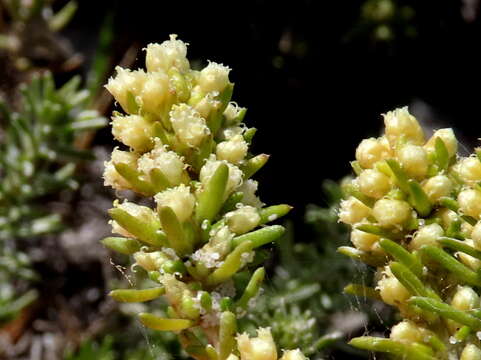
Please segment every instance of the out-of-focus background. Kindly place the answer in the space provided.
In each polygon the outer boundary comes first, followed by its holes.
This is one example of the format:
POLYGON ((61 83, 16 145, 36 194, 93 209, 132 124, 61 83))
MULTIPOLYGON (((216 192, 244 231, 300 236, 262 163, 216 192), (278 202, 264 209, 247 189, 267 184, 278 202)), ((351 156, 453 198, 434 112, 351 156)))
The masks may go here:
POLYGON ((194 67, 207 59, 231 66, 236 102, 248 108, 247 123, 258 128, 254 151, 272 154, 269 164, 258 176, 261 199, 267 203, 290 203, 296 208, 289 217, 289 235, 271 249, 270 273, 264 296, 244 325, 247 330, 255 325, 270 326, 282 347, 301 347, 314 359, 368 358, 343 344, 347 338, 364 333, 382 333, 389 328, 390 309, 341 294, 342 289, 353 277, 369 281, 370 270, 336 255, 335 247, 347 241, 347 230, 336 222, 335 209, 341 195, 335 182, 350 173, 349 163, 360 140, 378 134, 382 121, 381 113, 406 104, 428 130, 452 126, 468 150, 481 134, 478 84, 481 79, 481 32, 478 0, 444 1, 357 0, 353 1, 247 1, 169 2, 104 0, 92 1, 1 0, 0 7, 0 235, 0 359, 177 359, 183 357, 171 335, 147 332, 130 316, 139 310, 115 304, 105 296, 109 288, 125 280, 124 259, 112 257, 98 242, 111 231, 105 214, 115 196, 101 184, 102 165, 115 145, 105 118, 115 106, 101 87, 117 64, 131 68, 143 67, 143 48, 150 42, 162 42, 173 32, 189 45, 189 56, 194 67))

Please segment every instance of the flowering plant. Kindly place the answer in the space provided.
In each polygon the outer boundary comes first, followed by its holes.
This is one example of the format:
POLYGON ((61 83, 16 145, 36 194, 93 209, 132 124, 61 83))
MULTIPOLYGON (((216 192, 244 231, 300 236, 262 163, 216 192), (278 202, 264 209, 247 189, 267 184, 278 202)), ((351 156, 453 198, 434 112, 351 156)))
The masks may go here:
POLYGON ((384 114, 385 133, 382 137, 362 140, 356 151, 356 160, 352 164, 357 177, 344 186, 350 197, 342 202, 339 214, 340 221, 352 226, 351 241, 355 247, 341 247, 339 251, 376 268, 374 288, 351 284, 345 290, 350 293, 373 297, 397 308, 403 320, 392 328, 389 339, 366 336, 352 339, 350 344, 363 349, 388 353, 403 359, 481 359, 481 347, 478 335, 481 328, 480 300, 479 295, 481 260, 481 190, 479 186, 481 178, 481 153, 478 148, 473 156, 463 157, 457 155, 458 143, 451 128, 438 130, 426 141, 421 126, 405 107, 384 114))
MULTIPOLYGON (((192 70, 186 56, 188 45, 172 36, 161 44, 149 44, 146 50, 146 71, 117 68, 117 75, 105 85, 126 114, 114 112, 112 118, 112 132, 116 139, 125 144, 128 150, 114 149, 104 172, 105 183, 117 190, 130 190, 154 201, 155 208, 128 201, 115 201, 111 212, 113 232, 123 236, 105 238, 102 243, 119 253, 132 255, 135 267, 143 269, 157 286, 145 289, 121 289, 110 292, 112 297, 121 302, 142 302, 165 296, 169 304, 167 314, 142 313, 138 316, 145 326, 157 330, 178 332, 180 341, 187 353, 196 359, 235 360, 239 354, 242 360, 278 359, 277 351, 269 329, 258 329, 258 337, 251 338, 246 334, 237 335, 237 318, 243 316, 258 293, 265 274, 257 249, 277 239, 285 231, 281 225, 265 225, 288 213, 291 207, 285 204, 266 207, 255 194, 258 184, 250 178, 269 160, 267 154, 251 155, 249 148, 256 129, 247 127, 242 123, 247 110, 231 101, 234 84, 229 81, 230 68, 212 61, 200 71, 192 70)), ((305 359, 299 350, 284 352, 282 359, 305 359)))

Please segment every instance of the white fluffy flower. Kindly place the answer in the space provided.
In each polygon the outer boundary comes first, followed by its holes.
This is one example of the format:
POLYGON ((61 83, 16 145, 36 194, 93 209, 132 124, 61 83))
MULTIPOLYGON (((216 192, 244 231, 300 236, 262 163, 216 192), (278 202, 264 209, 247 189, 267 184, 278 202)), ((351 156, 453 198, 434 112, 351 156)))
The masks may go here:
POLYGON ((210 133, 210 131, 206 124, 205 119, 201 117, 197 111, 187 104, 181 104, 177 105, 174 105, 170 113, 170 119, 176 135, 180 142, 190 147, 198 147, 202 142, 210 133))
POLYGON ((248 149, 248 145, 244 139, 242 135, 236 135, 228 140, 221 142, 217 145, 216 152, 217 158, 220 160, 225 160, 231 163, 236 165, 240 163, 245 157, 247 153, 248 149))
POLYGON ((229 76, 230 68, 218 63, 213 62, 209 62, 207 66, 201 70, 198 80, 198 83, 203 91, 206 93, 215 91, 221 93, 226 87, 229 83, 229 76))
POLYGON ((137 160, 139 156, 135 152, 122 151, 115 148, 111 155, 111 160, 104 163, 105 168, 103 173, 104 181, 104 186, 110 186, 115 189, 120 190, 124 190, 131 189, 130 183, 125 180, 116 170, 114 164, 124 163, 135 168, 137 160))
POLYGON ((169 207, 173 210, 180 222, 186 221, 192 214, 194 207, 195 203, 195 199, 194 195, 190 193, 190 188, 182 184, 176 187, 168 189, 155 195, 155 200, 157 204, 158 208, 165 206, 169 207))
POLYGON ((226 188, 226 192, 225 197, 229 196, 230 194, 242 184, 242 178, 243 174, 241 170, 236 166, 225 161, 217 160, 215 155, 212 154, 201 169, 199 177, 202 184, 207 184, 210 179, 214 174, 220 164, 224 163, 228 166, 229 170, 229 174, 226 188))
POLYGON ((181 72, 186 72, 190 67, 189 62, 186 56, 187 54, 187 44, 180 40, 177 40, 177 35, 171 33, 170 40, 165 41, 161 44, 152 43, 147 46, 146 53, 146 66, 148 71, 151 72, 161 70, 168 72, 169 69, 173 67, 177 68, 181 72))

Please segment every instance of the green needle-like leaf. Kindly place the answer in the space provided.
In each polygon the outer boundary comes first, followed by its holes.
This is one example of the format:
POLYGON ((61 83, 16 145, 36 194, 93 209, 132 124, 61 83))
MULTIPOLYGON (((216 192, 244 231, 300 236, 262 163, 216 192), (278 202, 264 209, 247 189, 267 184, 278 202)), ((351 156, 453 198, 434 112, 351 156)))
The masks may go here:
POLYGON ((394 175, 399 188, 407 194, 410 194, 411 190, 410 189, 409 183, 409 179, 405 173, 402 169, 399 163, 394 159, 387 159, 386 162, 394 175))
POLYGON ((207 220, 212 221, 218 213, 222 206, 227 184, 229 173, 229 167, 225 164, 220 164, 198 197, 198 203, 196 211, 197 222, 200 224, 202 221, 207 220))
POLYGON ((467 267, 458 261, 453 257, 441 249, 435 246, 430 245, 422 247, 421 252, 437 262, 442 266, 452 273, 462 281, 466 282, 468 284, 476 286, 481 286, 481 278, 478 274, 467 267))
POLYGON ((395 242, 388 239, 383 238, 379 241, 379 245, 389 254, 395 259, 403 264, 408 268, 411 269, 416 276, 421 276, 423 266, 418 257, 412 254, 403 247, 395 242))
POLYGON ((192 252, 193 245, 188 239, 180 222, 175 213, 169 206, 164 206, 159 209, 159 215, 163 230, 164 230, 168 240, 170 246, 175 250, 177 254, 184 255, 192 252))
POLYGON ((224 311, 221 315, 220 319, 219 338, 219 360, 225 360, 233 351, 235 347, 236 342, 235 337, 237 330, 237 324, 236 317, 233 313, 228 311, 224 311))
POLYGON ((185 319, 174 319, 162 318, 150 313, 140 313, 139 316, 140 320, 144 326, 155 330, 168 331, 178 331, 186 329, 191 327, 195 324, 193 321, 185 319))
POLYGON ((113 165, 117 172, 135 188, 139 192, 147 196, 151 196, 151 195, 155 194, 155 190, 152 185, 148 182, 141 179, 142 174, 127 164, 122 163, 118 163, 113 165))
POLYGON ((145 222, 123 210, 119 208, 114 208, 109 210, 110 216, 123 228, 133 235, 139 240, 149 245, 160 247, 167 246, 167 237, 160 229, 160 223, 145 222))
POLYGON ((388 339, 364 336, 352 339, 349 343, 351 345, 358 348, 375 352, 384 352, 395 356, 405 360, 434 360, 438 359, 428 352, 417 348, 388 339))
POLYGON ((230 278, 240 269, 243 264, 242 259, 244 253, 248 253, 255 247, 251 241, 245 241, 236 247, 226 258, 223 264, 207 277, 206 282, 207 286, 213 286, 222 283, 230 278))
POLYGON ((127 255, 131 255, 140 250, 141 244, 137 240, 129 238, 117 237, 107 237, 101 241, 104 245, 110 249, 123 254, 127 255))
POLYGON ((280 204, 282 205, 275 205, 260 209, 259 214, 261 219, 260 222, 261 225, 271 221, 274 221, 279 218, 284 216, 291 211, 292 208, 293 207, 285 204, 280 204))
POLYGON ((234 247, 248 241, 252 242, 253 248, 257 248, 274 241, 280 237, 285 233, 285 228, 279 225, 273 225, 271 226, 267 226, 263 228, 235 237, 232 241, 234 247))
POLYGON ((256 270, 249 281, 248 285, 247 285, 241 298, 237 301, 236 306, 247 310, 248 303, 250 299, 254 298, 257 294, 264 279, 265 275, 265 269, 262 267, 256 270))
POLYGON ((421 216, 425 217, 429 215, 432 210, 432 206, 428 197, 418 182, 414 180, 409 180, 408 183, 410 190, 411 197, 410 198, 413 206, 421 216))
POLYGON ((143 289, 139 290, 135 289, 117 289, 110 292, 109 295, 110 296, 117 301, 122 302, 144 302, 152 300, 157 298, 166 293, 164 287, 156 287, 158 288, 143 289))
POLYGON ((246 180, 250 178, 264 166, 267 162, 269 158, 269 155, 265 154, 260 154, 256 156, 251 158, 252 159, 247 160, 245 164, 241 166, 241 170, 243 171, 244 175, 244 179, 246 180))
POLYGON ((342 246, 337 249, 337 251, 342 254, 348 256, 354 259, 375 267, 379 266, 383 266, 388 261, 387 257, 378 255, 379 254, 370 253, 351 247, 346 246, 342 246))
POLYGON ((396 277, 411 294, 419 296, 431 297, 436 299, 440 298, 433 291, 425 287, 423 283, 410 269, 410 268, 401 263, 395 262, 390 263, 390 268, 395 277, 396 277))
POLYGON ((467 244, 463 241, 458 240, 446 237, 442 237, 437 240, 439 243, 445 247, 451 248, 451 249, 462 252, 481 260, 481 251, 467 244))
POLYGON ((440 170, 446 170, 449 164, 449 153, 445 144, 443 140, 439 137, 437 137, 435 141, 435 146, 436 162, 440 170))
POLYGON ((453 320, 459 323, 467 326, 475 331, 481 331, 481 319, 473 316, 464 311, 456 309, 453 307, 441 301, 435 299, 424 297, 411 297, 408 301, 409 304, 418 306, 420 308, 431 312, 436 313, 443 317, 447 319, 453 320))

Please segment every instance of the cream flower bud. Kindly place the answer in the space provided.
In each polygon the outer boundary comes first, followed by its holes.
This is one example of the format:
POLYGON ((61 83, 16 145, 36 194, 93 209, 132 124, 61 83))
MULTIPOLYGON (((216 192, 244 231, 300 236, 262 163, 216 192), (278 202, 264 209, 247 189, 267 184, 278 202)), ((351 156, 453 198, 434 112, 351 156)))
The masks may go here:
POLYGON ((460 217, 455 212, 446 208, 442 208, 435 212, 436 217, 440 218, 441 219, 443 228, 446 229, 450 226, 453 221, 457 221, 460 217))
POLYGON ((230 102, 227 106, 223 114, 225 119, 225 126, 230 126, 237 125, 239 116, 241 112, 245 110, 245 108, 243 108, 239 107, 237 103, 233 102, 230 102))
POLYGON ((348 199, 341 201, 339 212, 339 219, 342 223, 353 225, 358 223, 369 216, 371 213, 371 209, 355 198, 350 196, 348 199))
POLYGON ((166 256, 160 251, 150 252, 151 253, 139 251, 134 254, 133 256, 137 264, 147 271, 154 271, 159 270, 162 265, 166 260, 166 256))
POLYGON ((395 325, 391 330, 390 339, 398 342, 403 343, 408 345, 416 342, 422 343, 424 338, 423 333, 418 326, 410 321, 406 320, 395 325))
MULTIPOLYGON (((461 252, 457 252, 456 255, 462 263, 474 270, 477 271, 481 269, 481 260, 466 254, 467 253, 461 252)), ((470 239, 467 239, 463 241, 470 246, 474 246, 474 242, 470 239)))
POLYGON ((176 187, 168 189, 155 195, 154 198, 157 204, 158 208, 166 206, 170 207, 173 210, 180 222, 184 222, 191 216, 194 208, 195 203, 195 199, 194 195, 190 193, 190 188, 182 184, 176 187))
POLYGON ((464 158, 457 163, 453 168, 457 173, 461 179, 470 185, 474 185, 481 181, 481 161, 476 157, 470 157, 464 158))
POLYGON ((124 111, 129 112, 128 101, 128 93, 130 92, 134 98, 140 94, 143 88, 144 84, 147 79, 147 74, 142 70, 138 70, 132 71, 128 69, 124 69, 118 66, 116 68, 117 74, 115 78, 110 78, 107 85, 105 86, 115 99, 122 107, 124 111))
POLYGON ((263 207, 265 205, 259 198, 256 194, 258 187, 258 182, 254 180, 250 179, 246 180, 248 181, 243 181, 242 185, 236 190, 239 191, 243 193, 242 203, 246 205, 249 205, 254 207, 259 208, 263 207))
POLYGON ((370 169, 365 169, 359 176, 357 181, 361 192, 370 197, 378 199, 384 196, 391 188, 391 183, 389 177, 380 172, 376 170, 370 169))
POLYGON ((190 147, 198 147, 202 142, 210 133, 210 131, 206 124, 205 119, 201 117, 199 113, 187 104, 181 104, 177 105, 174 105, 170 113, 170 117, 173 128, 179 141, 190 147))
POLYGON ((157 72, 149 73, 145 82, 142 90, 137 99, 140 99, 140 106, 144 112, 155 114, 161 117, 166 113, 166 108, 168 109, 171 104, 171 100, 169 99, 172 95, 170 91, 169 78, 164 72, 157 72))
POLYGON ((218 134, 219 139, 224 140, 229 140, 235 137, 244 133, 245 129, 245 128, 238 126, 230 126, 232 127, 221 128, 218 134))
POLYGON ((392 152, 388 145, 379 139, 371 138, 362 140, 356 150, 356 159, 363 168, 372 168, 375 163, 382 160, 386 159, 392 156, 392 152))
POLYGON ((177 40, 177 35, 173 34, 170 36, 170 40, 165 41, 161 44, 148 44, 146 51, 146 66, 148 71, 151 72, 162 70, 166 72, 172 67, 176 67, 181 72, 186 72, 190 67, 188 59, 186 58, 187 52, 187 44, 180 40, 177 40))
POLYGON ((479 220, 481 213, 481 192, 473 189, 467 189, 460 192, 457 199, 458 201, 460 211, 465 215, 471 216, 479 220))
POLYGON ((210 114, 212 111, 216 111, 221 105, 220 101, 216 100, 212 93, 209 93, 206 95, 199 101, 195 104, 194 109, 199 112, 199 113, 202 117, 206 119, 210 114))
POLYGON ((406 144, 400 148, 397 152, 397 157, 404 170, 409 176, 417 178, 423 178, 427 174, 429 163, 426 151, 420 146, 410 144, 406 144))
POLYGON ((425 146, 424 145, 425 149, 431 152, 435 151, 435 147, 436 137, 442 139, 448 151, 449 156, 451 157, 456 155, 458 147, 458 142, 456 138, 452 129, 450 128, 443 129, 437 130, 427 142, 425 146))
POLYGON ((152 148, 153 124, 140 115, 132 115, 124 116, 118 115, 112 117, 112 132, 115 138, 136 151, 140 152, 144 152, 152 148))
POLYGON ((373 250, 373 246, 378 242, 380 238, 378 236, 368 233, 355 229, 353 229, 351 233, 351 238, 350 236, 351 241, 357 249, 364 251, 371 251, 373 250))
POLYGON ((232 354, 231 353, 227 359, 228 360, 239 360, 239 359, 236 355, 232 354))
POLYGON ((383 115, 384 117, 385 129, 386 135, 391 147, 395 147, 400 139, 404 139, 416 145, 422 145, 424 142, 424 134, 422 129, 416 118, 409 113, 407 107, 402 107, 383 115))
POLYGON ((248 145, 244 139, 242 135, 237 135, 226 141, 221 142, 217 145, 216 152, 217 158, 220 160, 224 160, 228 161, 233 164, 239 164, 245 157, 247 153, 248 149, 248 145))
POLYGON ((111 155, 111 160, 104 163, 105 168, 103 173, 104 181, 104 186, 110 186, 118 190, 124 190, 131 189, 130 183, 125 180, 116 170, 114 164, 124 163, 135 168, 138 156, 135 152, 122 151, 115 148, 111 155))
POLYGON ((382 279, 378 281, 377 288, 379 289, 382 300, 389 305, 398 306, 405 303, 410 296, 409 291, 395 278, 390 269, 386 266, 384 273, 385 276, 382 279))
POLYGON ((257 331, 257 337, 251 338, 245 333, 237 336, 237 342, 239 351, 241 356, 241 360, 277 360, 277 353, 276 346, 274 342, 269 328, 259 328, 257 331))
POLYGON ((415 233, 412 240, 409 244, 409 248, 412 250, 419 250, 422 246, 427 245, 431 245, 438 246, 437 239, 444 235, 444 230, 439 224, 433 223, 434 224, 425 225, 415 233))
POLYGON ((230 212, 225 215, 227 225, 231 231, 237 234, 242 234, 248 232, 253 229, 259 224, 260 218, 258 211, 255 207, 249 206, 244 206, 236 210, 230 212))
MULTIPOLYGON (((116 201, 114 202, 114 206, 125 211, 132 216, 142 221, 147 223, 158 222, 158 216, 153 210, 148 207, 139 205, 126 201, 120 204, 116 201)), ((111 221, 112 228, 112 232, 123 235, 127 237, 135 237, 123 228, 115 221, 111 221)))
POLYGON ((167 151, 157 138, 155 149, 141 156, 138 161, 138 169, 147 175, 154 169, 159 169, 172 185, 179 185, 182 181, 185 165, 181 157, 176 153, 172 151, 167 151))
POLYGON ((285 351, 283 355, 280 359, 281 360, 307 360, 307 359, 299 349, 294 349, 296 350, 291 350, 285 351))
POLYGON ((376 219, 381 226, 396 226, 404 224, 410 218, 412 211, 410 206, 405 202, 400 200, 382 199, 375 203, 373 210, 373 214, 376 219))
POLYGON ((474 309, 479 307, 480 303, 479 295, 474 291, 471 287, 467 286, 459 286, 451 302, 451 305, 458 310, 467 311, 474 309))
POLYGON ((461 354, 460 360, 481 360, 481 350, 480 348, 473 344, 467 344, 464 348, 461 354))
POLYGON ((215 91, 220 93, 224 90, 229 83, 229 73, 231 69, 221 64, 218 64, 214 62, 210 62, 207 66, 201 70, 200 75, 198 79, 198 83, 203 91, 206 93, 215 91))
POLYGON ((243 174, 241 170, 236 166, 225 161, 219 160, 216 159, 215 155, 211 155, 204 165, 201 169, 199 177, 202 184, 207 184, 210 179, 217 169, 220 164, 223 163, 227 164, 229 171, 229 175, 226 188, 226 197, 242 184, 242 180, 243 174))
POLYGON ((478 221, 473 228, 471 233, 471 237, 473 241, 474 245, 477 249, 481 249, 481 221, 478 221))
POLYGON ((438 175, 428 179, 423 185, 423 189, 427 195, 431 202, 436 203, 442 197, 449 195, 453 189, 453 184, 451 180, 447 176, 443 175, 438 175))

